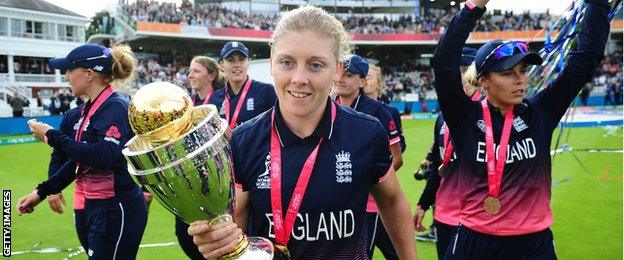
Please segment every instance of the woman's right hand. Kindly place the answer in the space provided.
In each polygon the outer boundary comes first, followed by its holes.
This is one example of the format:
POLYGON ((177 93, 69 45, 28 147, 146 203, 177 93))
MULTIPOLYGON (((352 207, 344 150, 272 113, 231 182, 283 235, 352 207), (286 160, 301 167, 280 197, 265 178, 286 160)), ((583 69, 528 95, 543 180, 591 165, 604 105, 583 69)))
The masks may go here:
POLYGON ((204 221, 196 221, 191 223, 187 231, 190 236, 193 236, 193 241, 197 246, 201 254, 207 259, 214 259, 234 251, 238 243, 239 239, 243 234, 242 230, 238 226, 237 224, 230 222, 225 222, 209 225, 208 221, 202 220, 204 221))
POLYGON ((63 214, 63 208, 66 204, 65 200, 61 192, 57 194, 49 195, 48 197, 48 201, 50 208, 51 209, 55 212, 59 214, 63 214))
POLYGON ((18 216, 20 216, 25 213, 29 214, 33 212, 35 207, 41 202, 41 200, 38 194, 36 188, 33 192, 19 199, 18 202, 17 208, 18 212, 18 216))
POLYGON ((425 212, 421 207, 420 205, 417 205, 415 215, 414 213, 413 219, 414 225, 414 229, 419 232, 422 232, 426 230, 426 229, 422 224, 422 222, 424 218, 425 212))

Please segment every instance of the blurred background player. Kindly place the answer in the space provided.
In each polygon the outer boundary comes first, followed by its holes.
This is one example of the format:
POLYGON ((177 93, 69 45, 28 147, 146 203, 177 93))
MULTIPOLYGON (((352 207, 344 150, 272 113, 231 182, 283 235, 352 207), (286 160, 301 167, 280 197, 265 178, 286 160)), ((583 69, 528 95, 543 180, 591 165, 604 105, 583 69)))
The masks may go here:
POLYGON ((224 87, 214 92, 209 103, 213 104, 217 104, 221 112, 221 116, 227 120, 231 130, 249 120, 271 108, 275 104, 276 98, 274 87, 270 84, 253 80, 248 75, 250 53, 248 49, 243 43, 234 41, 225 44, 221 50, 220 55, 219 63, 227 81, 224 87))
MULTIPOLYGON (((369 69, 369 65, 365 59, 357 55, 350 55, 344 61, 344 70, 340 78, 335 84, 336 102, 360 112, 367 114, 376 118, 380 121, 386 130, 390 143, 390 150, 392 155, 393 167, 396 173, 403 163, 400 141, 400 134, 396 124, 386 106, 381 102, 372 99, 364 94, 364 89, 367 85, 367 77, 369 69)), ((397 259, 397 254, 380 220, 377 206, 373 198, 369 195, 368 201, 366 209, 369 231, 369 258, 372 257, 375 246, 379 247, 382 252, 387 259, 397 259)))
POLYGON ((46 124, 30 120, 28 124, 34 136, 66 155, 69 160, 62 167, 57 174, 42 183, 30 194, 18 199, 18 214, 32 213, 39 202, 51 194, 58 194, 76 178, 76 186, 83 191, 85 200, 85 216, 87 239, 86 251, 90 259, 135 259, 147 220, 147 207, 141 190, 131 178, 127 170, 127 163, 121 152, 125 143, 134 135, 128 122, 128 99, 113 90, 111 83, 115 80, 125 80, 133 75, 135 67, 134 54, 128 46, 122 45, 109 48, 98 45, 87 44, 74 49, 65 58, 51 59, 49 65, 66 73, 66 77, 75 95, 86 95, 90 100, 83 106, 74 138, 46 124))
MULTIPOLYGON (((426 211, 433 205, 433 222, 428 233, 416 235, 416 240, 435 242, 439 260, 443 257, 447 247, 459 224, 460 204, 458 191, 459 167, 454 163, 457 158, 449 130, 444 121, 443 114, 439 113, 434 126, 434 140, 431 149, 426 158, 421 164, 421 169, 428 169, 427 182, 418 202, 414 216, 415 230, 420 231, 424 230, 422 223, 426 211)), ((469 47, 463 47, 461 66, 464 92, 473 100, 479 101, 482 97, 476 76, 476 70, 473 64, 477 50, 469 47)))

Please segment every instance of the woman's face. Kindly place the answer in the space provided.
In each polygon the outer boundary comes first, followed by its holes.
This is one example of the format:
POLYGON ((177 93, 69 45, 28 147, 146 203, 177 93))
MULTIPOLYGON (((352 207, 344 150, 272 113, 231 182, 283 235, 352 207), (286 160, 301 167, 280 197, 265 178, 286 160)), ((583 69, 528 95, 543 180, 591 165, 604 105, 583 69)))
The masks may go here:
POLYGON ((284 116, 307 118, 323 111, 327 101, 332 81, 339 79, 342 62, 338 62, 334 53, 335 42, 314 32, 308 31, 300 32, 288 31, 274 44, 270 60, 270 70, 274 80, 281 111, 284 116))
POLYGON ((194 90, 202 90, 210 86, 215 77, 215 74, 209 74, 207 70, 204 66, 197 62, 191 62, 189 69, 189 74, 188 79, 189 83, 194 90))
POLYGON ((379 84, 379 76, 376 71, 375 69, 369 68, 367 76, 367 83, 363 90, 365 95, 369 96, 374 95, 378 92, 380 87, 379 84))
POLYGON ((96 76, 92 74, 96 73, 87 69, 81 68, 75 68, 66 72, 65 78, 69 83, 71 87, 72 91, 75 95, 83 95, 87 94, 87 91, 90 86, 94 76, 96 76))
POLYGON ((228 81, 232 83, 238 84, 242 84, 247 78, 247 73, 249 66, 249 59, 244 56, 238 52, 230 54, 230 55, 220 62, 222 69, 226 76, 228 81))
POLYGON ((348 71, 344 71, 338 81, 336 81, 335 87, 335 91, 339 96, 350 97, 358 94, 360 88, 365 87, 366 83, 365 79, 360 78, 360 75, 354 74, 348 71))
POLYGON ((522 62, 511 69, 504 71, 492 71, 479 79, 482 85, 486 87, 488 99, 495 105, 500 106, 512 106, 521 103, 524 96, 528 81, 527 68, 526 63, 522 62))

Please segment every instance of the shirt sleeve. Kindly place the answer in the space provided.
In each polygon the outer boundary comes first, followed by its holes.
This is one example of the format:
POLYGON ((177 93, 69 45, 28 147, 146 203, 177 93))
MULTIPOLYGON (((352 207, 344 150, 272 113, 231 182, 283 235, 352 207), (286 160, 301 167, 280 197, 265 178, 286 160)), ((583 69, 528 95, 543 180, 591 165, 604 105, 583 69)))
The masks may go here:
POLYGON ((463 91, 460 71, 461 57, 461 50, 465 43, 470 33, 475 26, 477 21, 486 10, 478 7, 470 8, 466 6, 451 20, 445 33, 439 41, 431 62, 435 75, 435 86, 440 107, 452 132, 456 129, 465 116, 465 113, 471 109, 471 100, 463 91))
POLYGON ((378 108, 376 117, 380 122, 384 128, 389 139, 390 145, 392 145, 396 144, 400 142, 400 136, 398 128, 391 115, 389 111, 383 105, 378 108))
POLYGON ((390 145, 387 133, 382 126, 377 123, 374 139, 374 149, 372 173, 372 181, 371 185, 379 183, 385 179, 386 175, 391 172, 392 163, 392 159, 390 151, 390 145))
POLYGON ((134 135, 130 128, 128 117, 127 104, 119 101, 113 101, 99 108, 102 112, 97 112, 91 119, 92 129, 87 131, 83 134, 92 134, 97 136, 97 143, 86 143, 78 142, 68 136, 59 130, 49 130, 46 134, 49 145, 67 155, 67 157, 74 161, 101 169, 110 169, 114 170, 124 158, 121 152, 126 142, 131 139, 134 135))
POLYGON ((549 117, 550 125, 553 130, 556 127, 567 109, 578 93, 583 87, 593 76, 594 72, 599 65, 604 55, 606 43, 608 38, 610 25, 608 19, 609 6, 606 0, 596 0, 592 1, 587 1, 587 6, 585 12, 585 22, 581 31, 578 37, 578 45, 566 56, 567 62, 561 73, 555 81, 529 100, 532 103, 537 103, 549 117))
MULTIPOLYGON (((67 163, 67 157, 58 149, 53 149, 50 160, 48 170, 48 179, 57 172, 66 161, 67 163)), ((67 136, 71 136, 72 129, 70 116, 69 112, 63 116, 60 125, 59 130, 67 136)))

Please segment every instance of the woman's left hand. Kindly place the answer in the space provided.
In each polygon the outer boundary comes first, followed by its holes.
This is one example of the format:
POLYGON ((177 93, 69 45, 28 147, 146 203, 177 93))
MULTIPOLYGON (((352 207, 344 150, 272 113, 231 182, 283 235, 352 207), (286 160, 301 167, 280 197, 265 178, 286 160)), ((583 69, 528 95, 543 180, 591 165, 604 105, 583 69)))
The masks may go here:
POLYGON ((45 133, 49 130, 54 128, 45 123, 37 122, 36 119, 29 119, 27 123, 32 133, 37 139, 42 140, 44 139, 45 133))

